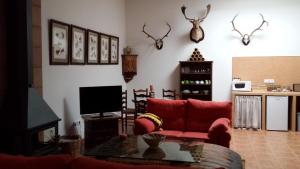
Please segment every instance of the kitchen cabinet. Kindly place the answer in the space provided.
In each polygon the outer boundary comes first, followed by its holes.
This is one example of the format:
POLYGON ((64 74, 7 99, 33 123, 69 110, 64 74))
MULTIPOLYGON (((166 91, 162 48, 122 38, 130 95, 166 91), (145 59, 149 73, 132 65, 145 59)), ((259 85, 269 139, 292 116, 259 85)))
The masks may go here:
POLYGON ((180 93, 181 99, 186 99, 190 98, 202 100, 212 100, 212 74, 213 62, 211 61, 181 61, 180 64, 180 93))
POLYGON ((289 103, 288 122, 288 129, 292 131, 296 131, 296 123, 297 121, 296 116, 296 112, 300 112, 300 92, 271 92, 263 90, 254 90, 251 92, 239 92, 233 91, 232 94, 232 120, 230 121, 235 121, 235 112, 236 114, 235 107, 235 100, 236 96, 260 96, 262 97, 261 108, 261 124, 262 130, 266 130, 266 112, 267 96, 288 96, 289 98, 289 103))

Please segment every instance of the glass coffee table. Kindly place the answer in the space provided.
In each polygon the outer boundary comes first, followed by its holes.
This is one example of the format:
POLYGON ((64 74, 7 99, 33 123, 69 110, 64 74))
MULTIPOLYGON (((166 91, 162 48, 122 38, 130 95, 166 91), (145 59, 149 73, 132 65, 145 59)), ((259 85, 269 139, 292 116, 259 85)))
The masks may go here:
POLYGON ((240 155, 229 149, 228 148, 217 145, 200 142, 196 140, 192 139, 182 139, 166 138, 165 141, 161 142, 158 148, 150 148, 144 141, 141 136, 129 136, 127 139, 123 140, 119 137, 114 137, 108 141, 104 143, 94 147, 88 150, 86 150, 85 155, 88 156, 92 156, 101 159, 106 159, 115 161, 124 162, 144 164, 165 164, 170 165, 174 164, 200 168, 216 168, 220 167, 237 169, 242 168, 242 161, 240 155))

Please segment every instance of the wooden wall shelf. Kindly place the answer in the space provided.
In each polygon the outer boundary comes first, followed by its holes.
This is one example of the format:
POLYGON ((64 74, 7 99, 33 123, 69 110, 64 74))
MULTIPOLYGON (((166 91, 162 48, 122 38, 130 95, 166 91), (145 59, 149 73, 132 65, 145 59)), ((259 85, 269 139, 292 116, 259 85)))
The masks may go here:
POLYGON ((181 99, 186 99, 191 98, 205 100, 212 100, 212 61, 203 61, 199 62, 193 61, 181 61, 180 64, 180 91, 181 99), (187 91, 189 92, 191 93, 187 93, 187 91))
POLYGON ((133 75, 134 77, 137 73, 137 55, 129 54, 125 54, 127 55, 122 55, 122 72, 124 79, 126 83, 130 81, 131 79, 132 81, 133 75))

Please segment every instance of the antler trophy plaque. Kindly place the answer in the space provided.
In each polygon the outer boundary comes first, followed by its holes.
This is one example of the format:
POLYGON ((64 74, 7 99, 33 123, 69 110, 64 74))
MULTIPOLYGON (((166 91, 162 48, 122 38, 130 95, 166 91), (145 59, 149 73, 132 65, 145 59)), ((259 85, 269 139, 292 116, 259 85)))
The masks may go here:
POLYGON ((143 30, 142 32, 146 34, 148 38, 152 38, 155 42, 155 45, 158 50, 162 49, 163 45, 163 40, 166 36, 167 37, 171 30, 171 25, 170 27, 169 23, 165 23, 168 25, 169 29, 167 33, 161 38, 155 38, 151 35, 145 31, 146 24, 143 25, 143 30))
POLYGON ((193 25, 193 27, 190 32, 190 40, 194 42, 198 43, 204 39, 204 32, 201 26, 200 25, 201 22, 204 21, 204 20, 207 16, 210 11, 211 7, 211 6, 209 3, 206 8, 206 13, 203 17, 195 19, 192 19, 187 17, 185 12, 186 8, 184 5, 181 8, 181 10, 186 20, 190 21, 193 25))
POLYGON ((261 30, 263 29, 261 29, 265 22, 266 23, 268 27, 268 23, 265 19, 264 21, 264 18, 262 14, 259 15, 262 17, 262 21, 260 25, 258 25, 260 26, 256 28, 249 34, 242 34, 235 26, 234 21, 238 15, 235 16, 231 22, 233 27, 233 30, 231 31, 235 31, 240 34, 242 42, 245 46, 249 44, 251 39, 251 38, 256 31, 261 30))

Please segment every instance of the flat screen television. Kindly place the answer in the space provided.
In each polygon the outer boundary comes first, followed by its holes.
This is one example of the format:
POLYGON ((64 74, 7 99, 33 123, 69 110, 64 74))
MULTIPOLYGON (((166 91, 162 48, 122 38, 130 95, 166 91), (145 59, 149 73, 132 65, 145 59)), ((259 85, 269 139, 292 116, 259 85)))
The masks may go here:
POLYGON ((80 109, 80 113, 81 115, 88 114, 94 114, 99 113, 100 117, 111 116, 111 114, 107 112, 112 112, 121 111, 122 105, 122 86, 96 86, 92 87, 80 87, 79 89, 80 109))

